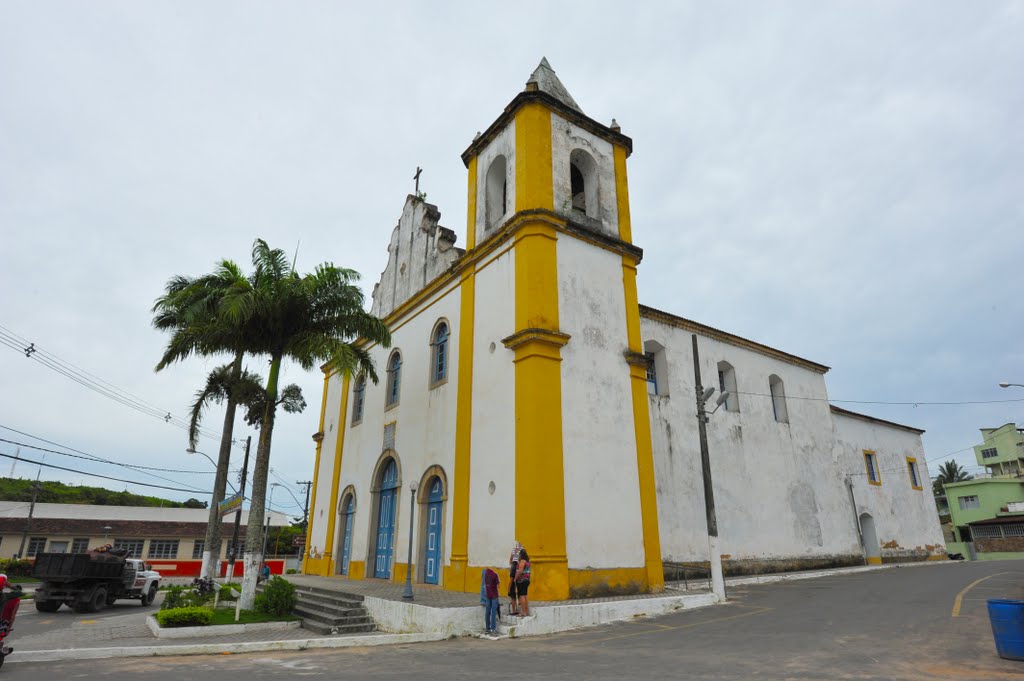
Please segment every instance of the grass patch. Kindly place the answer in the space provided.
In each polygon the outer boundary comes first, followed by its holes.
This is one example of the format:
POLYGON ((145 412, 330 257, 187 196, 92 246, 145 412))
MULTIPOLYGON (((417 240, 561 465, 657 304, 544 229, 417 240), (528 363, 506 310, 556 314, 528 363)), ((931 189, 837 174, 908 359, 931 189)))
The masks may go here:
MULTIPOLYGON (((243 624, 273 622, 282 621, 286 622, 299 620, 300 618, 290 615, 285 615, 281 616, 247 610, 242 610, 237 624, 243 624)), ((218 608, 214 612, 210 625, 225 625, 236 624, 235 619, 235 612, 233 608, 229 609, 224 609, 218 608)))

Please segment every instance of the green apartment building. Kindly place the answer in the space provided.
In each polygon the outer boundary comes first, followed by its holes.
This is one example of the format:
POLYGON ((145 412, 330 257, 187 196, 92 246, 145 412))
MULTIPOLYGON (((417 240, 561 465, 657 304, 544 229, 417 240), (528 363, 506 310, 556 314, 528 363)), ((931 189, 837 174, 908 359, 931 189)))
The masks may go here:
POLYGON ((949 553, 961 553, 972 559, 985 560, 1015 558, 1024 558, 1024 443, 1024 432, 1013 423, 1008 423, 1000 427, 981 429, 983 443, 974 447, 977 462, 988 470, 985 476, 967 481, 945 485, 945 492, 953 527, 954 541, 946 543, 949 553))

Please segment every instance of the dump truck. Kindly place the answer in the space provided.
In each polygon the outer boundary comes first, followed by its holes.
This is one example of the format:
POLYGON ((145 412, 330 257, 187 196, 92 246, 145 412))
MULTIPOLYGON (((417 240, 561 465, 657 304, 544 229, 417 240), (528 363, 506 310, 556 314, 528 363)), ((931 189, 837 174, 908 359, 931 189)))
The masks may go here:
POLYGON ((32 575, 42 583, 36 590, 34 600, 36 609, 41 612, 51 613, 56 611, 63 605, 67 605, 77 612, 96 612, 120 599, 137 599, 144 606, 151 605, 158 591, 160 575, 142 560, 127 558, 112 552, 91 551, 87 553, 72 554, 66 553, 40 553, 35 558, 32 575))

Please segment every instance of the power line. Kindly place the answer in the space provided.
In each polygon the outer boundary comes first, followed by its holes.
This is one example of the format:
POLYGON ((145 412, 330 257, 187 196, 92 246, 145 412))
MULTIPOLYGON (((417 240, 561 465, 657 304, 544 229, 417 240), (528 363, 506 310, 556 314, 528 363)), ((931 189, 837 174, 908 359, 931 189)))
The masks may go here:
MULTIPOLYGON (((121 482, 134 485, 145 487, 197 494, 212 494, 212 492, 195 489, 170 487, 140 482, 102 475, 79 470, 22 458, 20 460, 31 464, 75 473, 87 476, 121 482)), ((0 453, 0 457, 14 459, 14 455, 0 453)))
MULTIPOLYGON (((900 406, 951 406, 1008 403, 1024 402, 1024 398, 992 400, 946 401, 889 401, 867 400, 852 400, 788 395, 784 396, 786 400, 792 399, 796 400, 815 401, 850 404, 866 404, 900 406)), ((728 391, 732 394, 773 398, 773 395, 753 392, 728 391)))
MULTIPOLYGON (((150 417, 158 418, 179 428, 188 430, 190 421, 173 416, 170 412, 148 402, 43 349, 16 333, 0 325, 0 344, 16 351, 88 389, 150 417)), ((200 436, 212 439, 219 439, 221 435, 199 428, 200 436)))
POLYGON ((86 456, 44 448, 21 442, 0 438, 0 442, 6 443, 30 449, 37 451, 56 454, 93 462, 109 464, 142 471, 156 471, 181 474, 211 474, 217 471, 210 471, 182 470, 152 467, 128 464, 105 460, 96 457, 86 456))

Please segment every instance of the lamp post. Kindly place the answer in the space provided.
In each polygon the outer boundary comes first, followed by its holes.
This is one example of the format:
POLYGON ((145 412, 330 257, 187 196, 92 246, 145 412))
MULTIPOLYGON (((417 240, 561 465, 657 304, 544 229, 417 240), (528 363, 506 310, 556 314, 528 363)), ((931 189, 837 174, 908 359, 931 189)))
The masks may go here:
POLYGON ((266 527, 264 535, 263 550, 263 563, 266 564, 267 554, 266 556, 272 513, 272 499, 274 488, 281 486, 280 483, 275 482, 270 485, 271 489, 268 497, 266 519, 266 527))
MULTIPOLYGON (((238 552, 238 544, 242 505, 240 503, 236 512, 230 549, 228 553, 228 563, 225 580, 230 581, 234 575, 234 565, 236 561, 236 556, 238 552)), ((249 457, 251 441, 251 436, 247 437, 243 466, 241 473, 239 493, 241 497, 243 504, 245 500, 245 489, 249 457)))
MULTIPOLYGON (((718 532, 707 438, 706 425, 709 420, 706 403, 716 390, 712 387, 704 389, 701 383, 697 335, 692 333, 692 340, 697 414, 701 459, 709 550, 709 563, 711 576, 712 590, 721 602, 726 598, 721 556, 718 543, 718 532)), ((723 391, 720 395, 713 413, 726 401, 729 395, 728 391, 723 391)))
POLYGON ((407 559, 407 570, 405 590, 402 597, 411 600, 414 598, 412 587, 411 561, 412 556, 413 540, 413 520, 415 505, 415 494, 418 487, 418 483, 414 481, 409 484, 410 494, 410 512, 409 535, 407 559))
POLYGON ((1017 387, 1024 387, 1024 384, 1004 382, 1002 382, 997 385, 1002 388, 1008 388, 1012 386, 1017 387))

